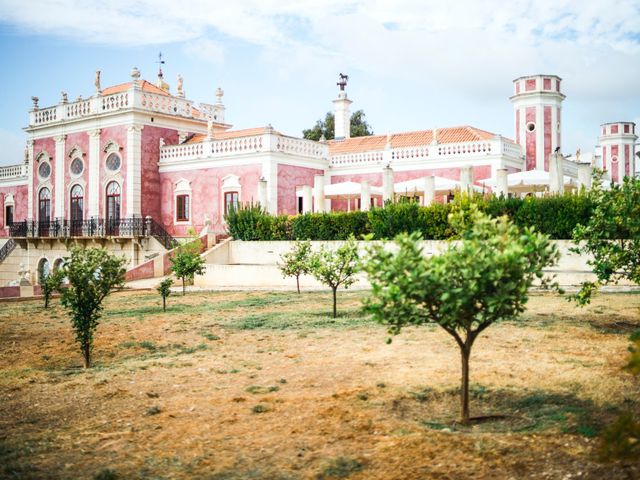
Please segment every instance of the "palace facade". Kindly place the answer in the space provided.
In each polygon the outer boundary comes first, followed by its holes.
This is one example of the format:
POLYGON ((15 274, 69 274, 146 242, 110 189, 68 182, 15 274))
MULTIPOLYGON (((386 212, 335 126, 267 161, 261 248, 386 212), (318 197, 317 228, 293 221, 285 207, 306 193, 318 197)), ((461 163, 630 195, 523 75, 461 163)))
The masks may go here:
MULTIPOLYGON (((180 78, 177 91, 172 94, 160 74, 155 84, 141 79, 139 70, 134 69, 128 82, 102 89, 97 71, 94 95, 70 101, 64 91, 57 105, 42 107, 34 96, 26 129, 27 146, 24 163, 0 169, 0 251, 0 285, 26 278, 32 282, 59 262, 71 244, 98 244, 128 256, 131 269, 167 251, 173 238, 185 237, 190 230, 223 233, 225 212, 242 202, 258 202, 274 215, 316 211, 366 209, 398 194, 419 194, 425 203, 444 199, 456 188, 488 189, 501 172, 512 173, 528 170, 549 171, 551 154, 561 148, 562 105, 561 79, 554 75, 529 75, 515 80, 511 98, 514 108, 515 140, 470 125, 354 138, 350 137, 350 102, 343 84, 335 101, 335 140, 318 142, 282 134, 270 126, 234 131, 226 121, 222 89, 217 89, 215 104, 199 103, 186 99, 180 78)), ((562 160, 564 175, 577 179, 580 161, 605 169, 613 182, 635 173, 636 141, 635 124, 631 122, 603 123, 596 155, 562 160)))

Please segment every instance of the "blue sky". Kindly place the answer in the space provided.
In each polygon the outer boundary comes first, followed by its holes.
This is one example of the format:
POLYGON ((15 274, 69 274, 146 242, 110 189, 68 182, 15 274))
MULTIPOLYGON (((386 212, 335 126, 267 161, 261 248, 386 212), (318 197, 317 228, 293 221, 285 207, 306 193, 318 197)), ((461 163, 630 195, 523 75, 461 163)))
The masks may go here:
POLYGON ((32 95, 39 96, 41 107, 56 104, 63 89, 71 99, 92 94, 95 69, 101 69, 103 86, 129 81, 130 68, 137 66, 146 80, 155 80, 157 53, 163 51, 165 78, 175 89, 176 74, 182 74, 188 99, 213 103, 216 86, 224 89, 227 121, 239 129, 270 124, 287 134, 298 135, 330 110, 337 92, 336 81, 339 71, 351 75, 348 90, 353 109, 363 109, 376 134, 468 124, 513 138, 512 79, 532 73, 554 73, 563 78, 563 90, 567 97, 563 105, 563 152, 590 151, 597 140, 599 123, 622 120, 640 122, 640 0, 574 2, 567 0, 513 0, 506 2, 483 0, 422 1, 330 0, 217 0, 111 0, 0 0, 0 59, 3 65, 0 95, 0 164, 20 163, 26 138, 23 132, 32 95))

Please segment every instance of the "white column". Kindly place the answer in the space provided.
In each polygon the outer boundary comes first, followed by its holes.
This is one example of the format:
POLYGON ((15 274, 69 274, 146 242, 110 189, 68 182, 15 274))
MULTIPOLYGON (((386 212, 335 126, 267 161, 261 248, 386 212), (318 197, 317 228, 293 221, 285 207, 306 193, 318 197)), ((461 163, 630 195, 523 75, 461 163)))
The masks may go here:
POLYGON ((581 190, 583 186, 587 192, 591 189, 591 176, 592 168, 590 164, 577 164, 578 178, 578 185, 581 190))
POLYGON ((508 169, 496 169, 496 186, 495 195, 498 197, 502 196, 507 197, 508 195, 508 169))
POLYGON ((87 193, 88 199, 88 217, 99 217, 100 215, 99 209, 100 185, 100 129, 96 129, 88 131, 89 139, 89 177, 87 193))
POLYGON ((127 129, 127 135, 126 188, 126 217, 141 216, 141 155, 142 151, 141 138, 142 125, 130 125, 127 129))
POLYGON ((424 186, 423 205, 428 206, 434 203, 435 199, 435 176, 428 176, 424 178, 424 186))
POLYGON ((549 161, 549 189, 550 193, 555 194, 560 194, 564 193, 564 186, 563 163, 563 158, 562 154, 559 153, 555 154, 551 154, 549 161))
POLYGON ((461 191, 466 193, 470 193, 472 188, 473 180, 473 171, 471 166, 466 166, 461 168, 460 175, 461 191))
POLYGON ((383 192, 383 202, 390 200, 392 201, 394 197, 393 182, 394 182, 393 177, 393 169, 387 166, 383 170, 382 182, 383 192))
POLYGON ((258 184, 258 201, 263 209, 268 211, 268 207, 267 180, 261 177, 258 184))
POLYGON ((536 169, 544 170, 545 157, 544 146, 544 105, 540 104, 535 106, 536 110, 536 121, 535 119, 536 127, 535 131, 536 141, 536 169))
POLYGON ((302 188, 303 192, 302 199, 303 199, 302 203, 302 213, 308 213, 312 212, 313 196, 313 191, 311 185, 304 185, 302 188))
POLYGON ((370 186, 368 181, 362 181, 361 184, 360 207, 360 211, 369 211, 371 203, 371 199, 370 186))
POLYGON ((314 176, 314 185, 313 189, 314 203, 314 212, 325 212, 325 199, 324 192, 325 176, 321 174, 314 176))
POLYGON ((55 187, 54 185, 55 195, 53 218, 65 218, 65 200, 66 194, 64 186, 65 172, 65 145, 66 135, 55 137, 55 187))
POLYGON ((32 220, 37 217, 34 213, 33 198, 33 193, 34 173, 35 169, 34 164, 35 161, 34 156, 34 140, 28 140, 27 143, 28 167, 28 201, 27 220, 32 220))

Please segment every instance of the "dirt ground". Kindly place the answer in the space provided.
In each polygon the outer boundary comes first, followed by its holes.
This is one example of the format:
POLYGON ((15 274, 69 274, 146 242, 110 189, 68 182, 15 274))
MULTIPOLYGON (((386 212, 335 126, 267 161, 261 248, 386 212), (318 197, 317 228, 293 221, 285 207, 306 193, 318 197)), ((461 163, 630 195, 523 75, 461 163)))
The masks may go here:
POLYGON ((636 462, 600 464, 596 458, 599 432, 623 411, 639 411, 639 383, 621 369, 627 358, 628 334, 640 327, 640 294, 603 294, 583 310, 553 295, 533 294, 523 319, 491 326, 477 341, 471 359, 472 415, 501 415, 468 428, 457 424, 460 359, 454 340, 435 326, 407 328, 388 345, 385 327, 372 323, 359 311, 364 292, 339 292, 339 319, 330 319, 330 293, 246 292, 190 293, 186 297, 170 296, 168 312, 163 313, 156 292, 121 292, 110 297, 96 335, 93 369, 85 370, 67 316, 57 300, 47 312, 40 301, 0 304, 0 479, 283 479, 575 479, 640 479, 640 467, 636 462))

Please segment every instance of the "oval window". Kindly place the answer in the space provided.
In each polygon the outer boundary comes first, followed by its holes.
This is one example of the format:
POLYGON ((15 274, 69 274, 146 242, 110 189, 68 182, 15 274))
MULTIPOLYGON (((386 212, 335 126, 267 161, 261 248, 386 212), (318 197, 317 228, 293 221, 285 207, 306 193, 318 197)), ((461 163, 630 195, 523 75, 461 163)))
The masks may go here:
POLYGON ((38 168, 38 173, 41 178, 44 179, 48 178, 50 176, 51 170, 50 164, 46 162, 42 162, 38 168))
POLYGON ((115 153, 112 153, 107 157, 106 162, 106 166, 107 170, 112 171, 116 171, 120 168, 121 164, 121 161, 119 156, 115 153))
POLYGON ((77 176, 81 174, 82 174, 84 167, 82 160, 80 158, 75 158, 72 162, 71 161, 70 170, 72 174, 77 176))

